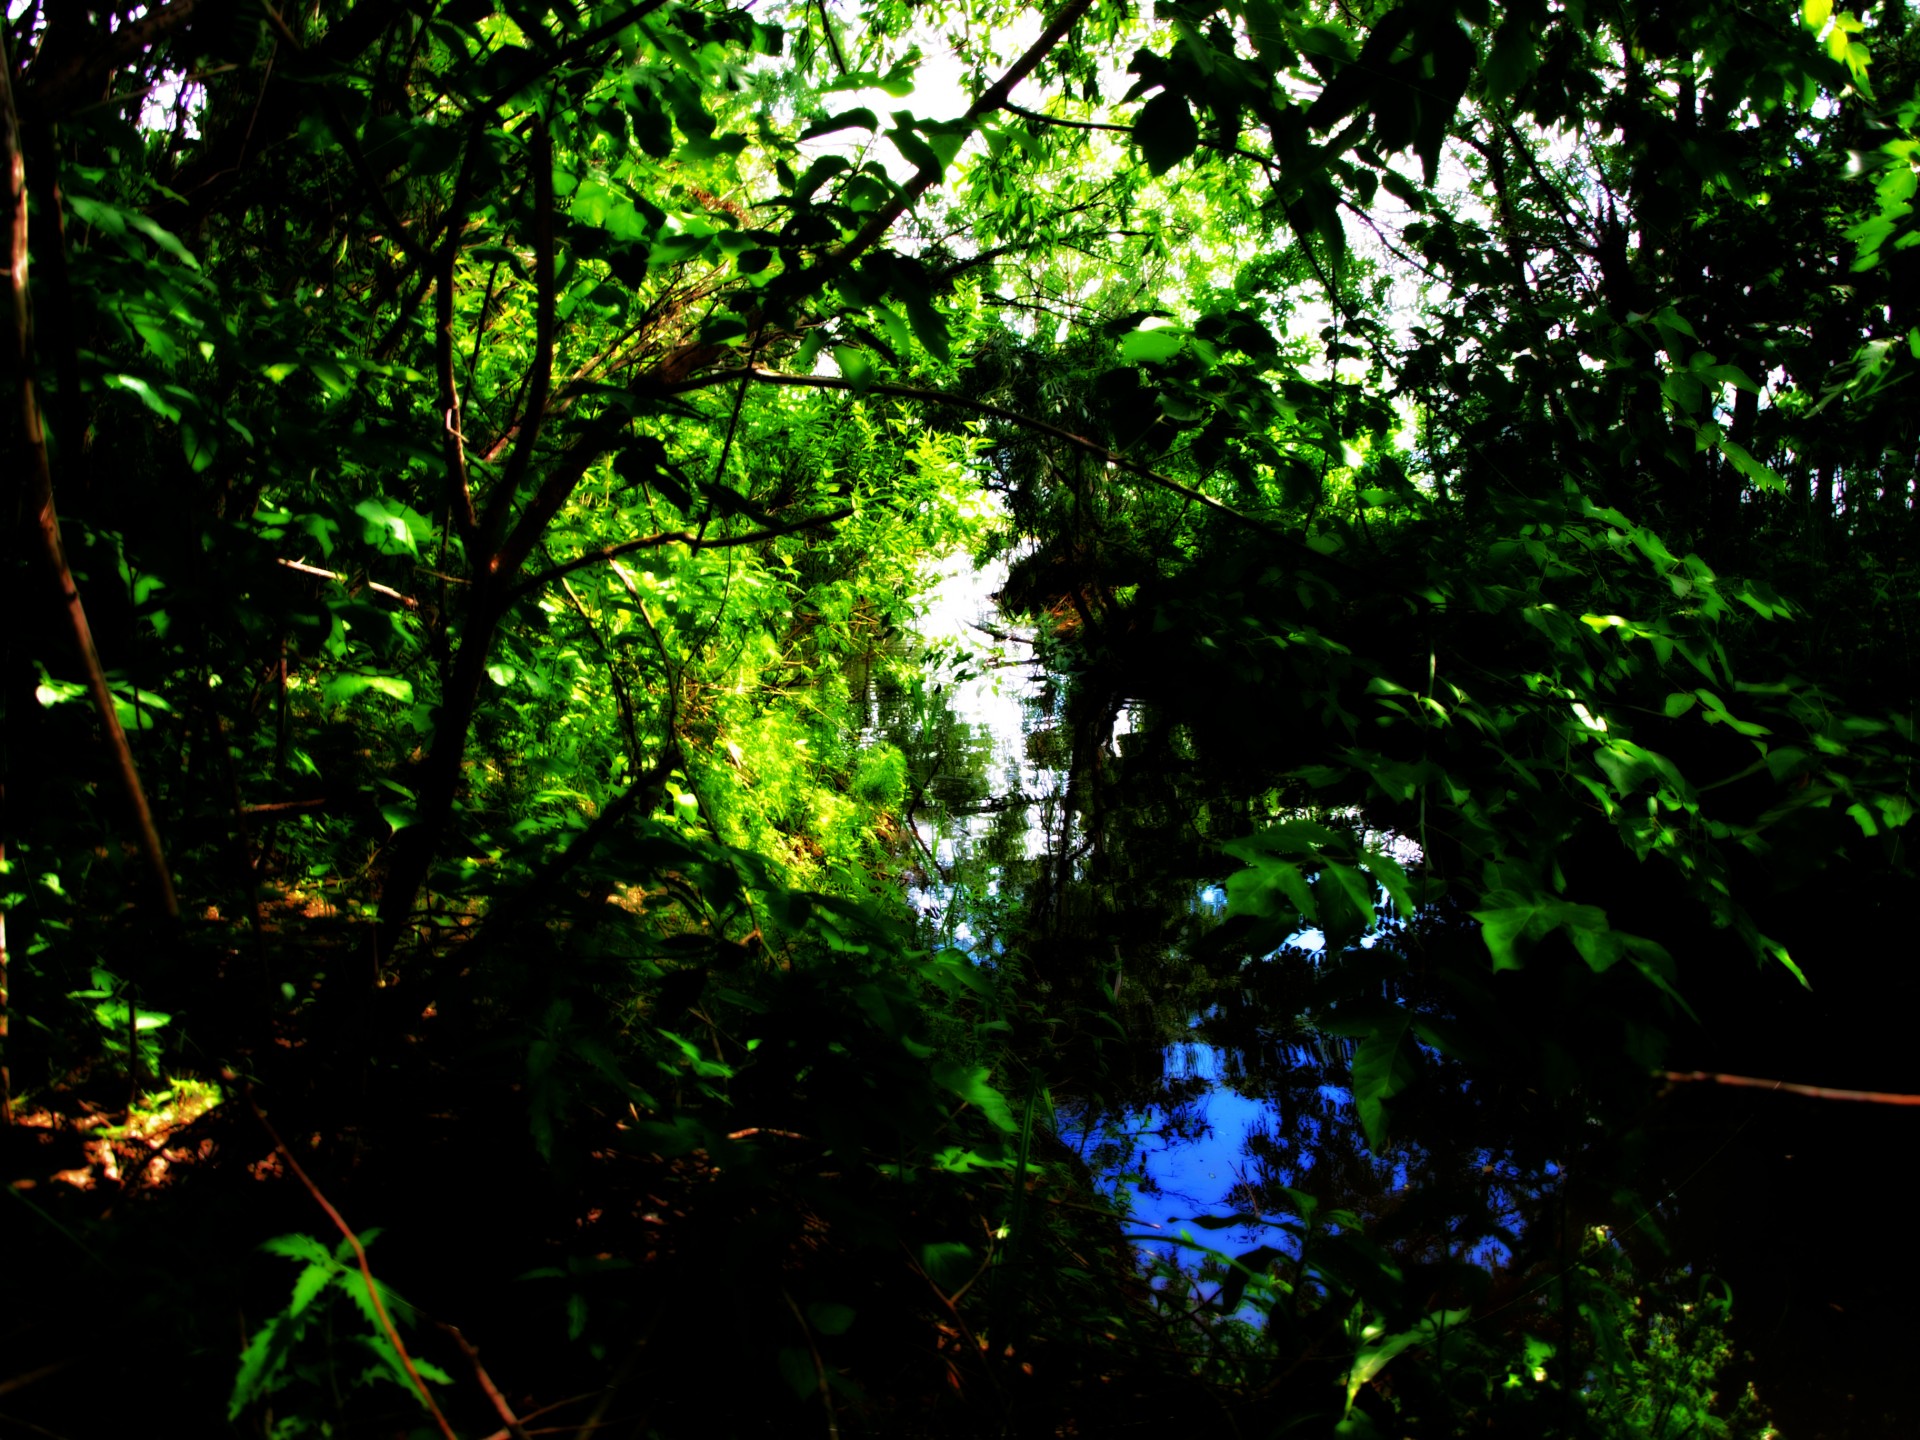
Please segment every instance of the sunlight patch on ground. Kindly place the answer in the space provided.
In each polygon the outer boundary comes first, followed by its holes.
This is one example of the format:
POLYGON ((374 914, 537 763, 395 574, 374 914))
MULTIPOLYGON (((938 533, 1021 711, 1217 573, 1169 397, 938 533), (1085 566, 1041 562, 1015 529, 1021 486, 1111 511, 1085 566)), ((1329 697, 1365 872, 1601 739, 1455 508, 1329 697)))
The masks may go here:
MULTIPOLYGON (((15 1116, 15 1126, 40 1133, 51 1148, 60 1136, 77 1137, 86 1163, 46 1174, 45 1179, 88 1191, 104 1184, 129 1188, 154 1189, 169 1183, 171 1166, 205 1158, 212 1152, 213 1140, 184 1141, 183 1133, 225 1100, 217 1084, 176 1078, 165 1089, 142 1096, 121 1124, 112 1124, 112 1112, 93 1111, 70 1117, 44 1108, 15 1116)), ((35 1189, 41 1176, 8 1177, 9 1186, 17 1190, 35 1189)))

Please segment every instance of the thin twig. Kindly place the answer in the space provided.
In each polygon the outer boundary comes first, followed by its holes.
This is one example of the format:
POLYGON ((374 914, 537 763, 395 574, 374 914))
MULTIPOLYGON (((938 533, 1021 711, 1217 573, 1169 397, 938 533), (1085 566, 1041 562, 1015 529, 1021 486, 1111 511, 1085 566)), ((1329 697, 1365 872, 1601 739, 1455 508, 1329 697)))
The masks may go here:
POLYGON ((559 583, 568 600, 602 653, 606 663, 608 678, 616 699, 627 743, 628 766, 635 769, 640 763, 640 746, 636 716, 629 691, 619 671, 617 656, 580 598, 563 577, 559 583))
POLYGON ((528 1440, 528 1433, 504 1396, 481 1363, 478 1350, 467 1341, 458 1327, 439 1321, 439 1328, 451 1336, 458 1347, 471 1363, 479 1383, 503 1422, 505 1430, 515 1440, 528 1440))
POLYGON ((1756 1088, 1795 1094, 1821 1099, 1906 1107, 1920 1107, 1920 1094, 1870 1091, 1818 1086, 1724 1073, 1662 1071, 1660 1077, 1672 1083, 1708 1083, 1733 1087, 1756 1088))
POLYGON ((310 813, 326 809, 332 803, 326 796, 308 799, 254 804, 241 807, 241 813, 248 816, 270 817, 283 814, 310 813))
MULTIPOLYGON (((920 167, 846 244, 796 277, 796 289, 815 291, 834 281, 886 234, 902 215, 943 178, 944 168, 937 163, 920 167)), ((970 129, 985 116, 1006 106, 1013 92, 1067 36, 1092 8, 1093 0, 1070 0, 1044 29, 1027 51, 970 106, 960 122, 970 129)))
MULTIPOLYGON (((1131 135, 1135 134, 1135 126, 1130 124, 1076 120, 1053 116, 1014 104, 1009 101, 1001 107, 1008 112, 1033 121, 1056 127, 1087 131, 1113 132, 1131 135)), ((1243 147, 1202 139, 1198 142, 1199 148, 1210 149, 1222 154, 1248 160, 1258 165, 1270 176, 1279 167, 1274 156, 1265 156, 1243 147)))
MULTIPOLYGON (((280 557, 277 563, 287 569, 314 577, 332 580, 343 585, 350 585, 352 581, 349 575, 309 564, 280 557)), ((370 580, 365 582, 366 589, 394 600, 406 609, 415 610, 419 608, 419 601, 391 587, 370 580)))
MULTIPOLYGON (((662 1307, 656 1309, 639 1337, 618 1370, 599 1394, 593 1408, 575 1432, 575 1440, 588 1440, 601 1425, 616 1396, 629 1380, 636 1369, 664 1312, 662 1307)), ((635 1433, 645 1433, 644 1419, 634 1427, 635 1433)))
POLYGON ((800 1308, 788 1291, 783 1286, 780 1292, 800 1328, 815 1370, 817 1390, 826 1413, 828 1432, 832 1440, 838 1440, 840 1432, 833 1406, 827 1371, 812 1330, 800 1308))
POLYGON ((390 1316, 359 1237, 305 1171, 262 1111, 249 1088, 246 1093, 247 1103, 294 1176, 322 1208, 354 1252, 369 1298, 384 1332, 418 1393, 446 1440, 459 1439, 423 1381, 390 1316))
MULTIPOLYGON (((881 380, 860 386, 841 376, 792 374, 754 365, 745 372, 761 383, 890 396, 965 409, 1053 438, 1257 531, 1291 552, 1296 561, 1307 568, 1351 578, 1364 578, 1374 589, 1386 589, 1426 604, 1415 591, 1386 577, 1362 576, 1352 566, 1313 549, 1273 523, 1233 507, 1181 481, 1131 459, 1092 438, 983 400, 881 380)), ((733 381, 735 372, 724 371, 679 382, 668 389, 675 395, 733 381)))
POLYGON ((513 592, 516 597, 538 590, 578 570, 631 553, 674 544, 683 544, 694 550, 729 548, 755 544, 835 523, 851 517, 854 512, 848 507, 787 524, 736 536, 707 539, 688 531, 664 532, 588 552, 523 581, 513 592))
MULTIPOLYGON (((448 505, 452 523, 471 556, 478 539, 478 522, 471 492, 462 403, 454 365, 455 284, 468 190, 481 136, 477 125, 468 137, 461 170, 447 216, 447 230, 436 273, 435 346, 443 420, 443 451, 447 474, 448 505)), ((485 301, 476 324, 476 350, 485 319, 485 301)))

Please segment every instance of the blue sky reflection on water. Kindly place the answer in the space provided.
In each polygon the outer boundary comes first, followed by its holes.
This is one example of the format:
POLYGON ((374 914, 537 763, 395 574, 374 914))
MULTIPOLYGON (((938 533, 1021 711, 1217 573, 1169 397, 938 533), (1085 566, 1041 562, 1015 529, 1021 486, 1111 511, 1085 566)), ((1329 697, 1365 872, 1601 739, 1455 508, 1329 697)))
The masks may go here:
MULTIPOLYGON (((1285 1185, 1313 1194, 1327 1206, 1370 1210, 1406 1191, 1424 1156, 1417 1148, 1399 1147, 1371 1160, 1376 1186, 1372 1196, 1326 1194, 1331 1175, 1316 1173, 1322 1145, 1350 1148, 1358 1143, 1349 1090, 1331 1077, 1345 1074, 1340 1048, 1307 1040, 1287 1046, 1286 1076, 1273 1086, 1279 1098, 1246 1093, 1218 1047, 1196 1039, 1170 1046, 1165 1053, 1165 1078, 1172 1103, 1147 1106, 1108 1117, 1062 1114, 1061 1138, 1081 1155, 1114 1203, 1132 1217, 1127 1227, 1144 1262, 1176 1262, 1187 1274, 1197 1273, 1209 1250, 1236 1257, 1263 1248, 1298 1258, 1297 1217, 1285 1198, 1285 1185), (1228 1218, 1236 1223, 1216 1228, 1194 1223, 1197 1217, 1228 1218)), ((1484 1235, 1464 1247, 1456 1257, 1495 1268, 1511 1258, 1507 1245, 1484 1235)), ((1493 1187, 1517 1179, 1485 1154, 1476 1156, 1493 1187)), ((1212 1283, 1196 1286, 1195 1299, 1209 1301, 1217 1287, 1212 1283)), ((1250 1304, 1237 1313, 1246 1320, 1259 1318, 1250 1304)), ((1521 1216, 1510 1212, 1507 1223, 1518 1227, 1521 1216)))
MULTIPOLYGON (((1177 1261, 1186 1269, 1196 1269, 1204 1255, 1196 1245, 1236 1255, 1263 1246, 1297 1257, 1299 1241, 1278 1223, 1248 1221, 1214 1230, 1192 1224, 1193 1218, 1245 1213, 1258 1208, 1249 1191, 1248 1135, 1275 1132, 1276 1103, 1240 1093, 1226 1085, 1219 1051, 1213 1046, 1196 1040, 1169 1047, 1165 1057, 1167 1078, 1181 1089, 1198 1088, 1193 1098, 1170 1106, 1154 1106, 1131 1112, 1093 1132, 1063 1123, 1061 1138, 1095 1169, 1107 1191, 1131 1217, 1129 1229, 1143 1258, 1177 1261), (1108 1163, 1116 1149, 1123 1153, 1117 1164, 1108 1163)), ((1343 1086, 1322 1086, 1323 1100, 1345 1106, 1349 1098, 1343 1086)), ((1300 1170, 1311 1173, 1311 1154, 1301 1156, 1300 1170)))
MULTIPOLYGON (((1173 1261, 1191 1275, 1212 1250, 1232 1257, 1261 1249, 1297 1258, 1299 1220, 1286 1186, 1315 1197, 1321 1211, 1352 1210, 1368 1221, 1396 1207, 1411 1186, 1469 1174, 1505 1229, 1517 1228, 1522 1194, 1539 1188, 1497 1155, 1441 1142, 1438 1153, 1404 1142, 1378 1158, 1366 1152, 1346 1084, 1350 1059, 1346 1042, 1316 1032, 1295 1015, 1277 1014, 1254 1021, 1256 1039, 1241 1027, 1227 1049, 1210 1013, 1189 1018, 1190 1037, 1164 1050, 1161 1098, 1143 1107, 1102 1115, 1064 1104, 1058 1137, 1079 1153, 1105 1192, 1126 1212, 1143 1261, 1173 1261), (1246 1216, 1218 1229, 1195 1224, 1196 1217, 1246 1216)), ((1027 742, 1036 725, 1059 723, 1041 714, 1042 674, 1019 661, 1023 642, 995 612, 991 593, 1006 581, 1005 561, 976 570, 965 556, 953 556, 935 569, 917 629, 919 642, 975 656, 945 686, 945 703, 972 738, 995 794, 1024 797, 1022 849, 1030 857, 1064 844, 1050 817, 1068 779, 1027 742)), ((996 815, 984 810, 934 820, 930 811, 915 820, 930 867, 911 889, 912 902, 938 943, 955 944, 989 965, 1003 947, 998 933, 977 933, 972 912, 982 895, 962 896, 951 879, 967 853, 983 844, 996 815)), ((1323 933, 1306 928, 1252 964, 1321 966, 1329 958, 1323 933)), ((1506 1246, 1470 1227, 1455 1234, 1454 1257, 1497 1266, 1508 1258, 1506 1246)), ((1228 901, 1223 879, 1233 864, 1222 855, 1220 877, 1189 892, 1194 909, 1221 917, 1228 901)), ((1365 832, 1365 840, 1412 868, 1421 862, 1417 845, 1387 832, 1365 832)), ((1375 899, 1382 916, 1356 945, 1368 949, 1407 922, 1390 916, 1384 892, 1375 899)), ((993 902, 1005 878, 996 869, 971 881, 993 902)), ((1116 1005, 1132 979, 1115 966, 1112 984, 1116 1005)), ((1124 709, 1112 728, 1116 740, 1131 727, 1124 709)), ((1196 1291, 1203 1301, 1215 1290, 1211 1282, 1196 1291)))

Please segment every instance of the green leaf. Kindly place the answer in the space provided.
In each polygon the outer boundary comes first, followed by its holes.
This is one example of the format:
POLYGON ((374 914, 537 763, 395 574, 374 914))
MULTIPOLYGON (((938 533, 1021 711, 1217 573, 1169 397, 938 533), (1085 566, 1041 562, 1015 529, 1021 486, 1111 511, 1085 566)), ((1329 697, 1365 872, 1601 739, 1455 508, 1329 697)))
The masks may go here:
POLYGON ((1487 98, 1494 103, 1503 102, 1517 92, 1522 84, 1541 66, 1542 58, 1537 41, 1538 22, 1534 15, 1527 13, 1533 6, 1507 8, 1481 72, 1487 98))
POLYGON ((102 384, 109 388, 123 389, 137 396, 149 410, 166 420, 177 423, 182 416, 179 406, 161 395, 145 380, 129 374, 109 374, 102 377, 102 384))
POLYGON ((1472 916, 1481 923, 1483 939, 1490 953, 1495 971, 1521 969, 1525 963, 1522 947, 1536 942, 1563 925, 1589 930, 1605 927, 1605 914, 1595 907, 1548 899, 1537 899, 1527 902, 1473 911, 1472 916))
POLYGON ((273 1393, 277 1387, 278 1376, 285 1366, 287 1346, 285 1336, 290 1324, 286 1316, 275 1316, 259 1329, 244 1348, 229 1401, 229 1421, 236 1420, 246 1408, 273 1393))
POLYGON ((93 199, 70 194, 66 199, 73 212, 84 221, 119 236, 123 236, 131 229, 147 238, 158 248, 183 264, 195 269, 199 268, 198 262, 177 237, 140 212, 121 209, 93 199))
POLYGON ((1147 101, 1134 120, 1133 133, 1152 174, 1161 175, 1190 155, 1198 148, 1199 134, 1196 122, 1185 96, 1168 91, 1163 91, 1147 101))
POLYGON ((435 534, 435 526, 426 517, 402 503, 380 497, 370 497, 357 503, 353 511, 363 519, 363 539, 387 554, 417 555, 421 544, 431 541, 435 534))
POLYGON ((819 1377, 811 1352, 807 1348, 787 1346, 776 1351, 776 1366, 784 1382, 796 1398, 804 1398, 818 1393, 819 1377))
POLYGON ((919 1258, 922 1269, 934 1283, 950 1293, 971 1280, 977 1265, 975 1254, 967 1244, 959 1242, 933 1242, 921 1247, 919 1258))
POLYGON ((1184 331, 1170 328, 1135 329, 1120 339, 1120 357, 1128 363, 1155 362, 1170 359, 1185 347, 1186 335, 1184 331))
POLYGON ((291 1234, 270 1239, 262 1243, 260 1247, 263 1251, 321 1266, 331 1272, 334 1262, 330 1251, 318 1240, 306 1234, 291 1234))
POLYGON ((1378 1333, 1378 1327, 1367 1327, 1365 1343, 1356 1354, 1346 1379, 1346 1403, 1350 1414, 1360 1391, 1369 1383, 1396 1357, 1412 1346, 1437 1341, 1448 1329, 1467 1324, 1473 1317, 1472 1309, 1433 1312, 1409 1330, 1389 1335, 1378 1333))
POLYGON ((836 1336, 845 1333, 851 1326, 857 1314, 852 1306, 832 1302, 810 1302, 805 1308, 805 1313, 814 1330, 823 1335, 836 1336))
POLYGON ((1352 1064, 1352 1090, 1355 1107, 1369 1146, 1377 1154, 1383 1152, 1388 1141, 1384 1104, 1403 1090, 1413 1079, 1412 1061, 1404 1042, 1412 1017, 1397 1007, 1390 1017, 1370 1028, 1357 1046, 1352 1064))
POLYGON ((904 125, 900 125, 886 132, 886 137, 916 171, 929 173, 937 177, 943 177, 945 167, 940 155, 919 134, 904 125))
POLYGON ((878 371, 870 356, 865 352, 850 346, 837 345, 832 348, 832 354, 841 374, 849 383, 855 393, 864 393, 878 377, 878 371))
POLYGON ((878 129, 879 119, 872 110, 865 107, 857 107, 815 122, 807 127, 798 138, 803 142, 849 128, 862 128, 871 131, 878 129))
POLYGON ((936 359, 944 363, 951 359, 951 345, 947 324, 943 316, 923 297, 904 297, 903 302, 915 337, 926 351, 936 359))
POLYGON ((1005 1096, 989 1083, 990 1070, 986 1067, 970 1067, 951 1058, 941 1058, 933 1067, 934 1082, 978 1108, 999 1130, 1011 1132, 1018 1128, 1005 1096))
POLYGON ((326 682, 321 688, 321 694, 328 703, 341 703, 368 692, 381 694, 405 704, 413 703, 413 688, 411 682, 395 676, 377 674, 343 673, 326 682))

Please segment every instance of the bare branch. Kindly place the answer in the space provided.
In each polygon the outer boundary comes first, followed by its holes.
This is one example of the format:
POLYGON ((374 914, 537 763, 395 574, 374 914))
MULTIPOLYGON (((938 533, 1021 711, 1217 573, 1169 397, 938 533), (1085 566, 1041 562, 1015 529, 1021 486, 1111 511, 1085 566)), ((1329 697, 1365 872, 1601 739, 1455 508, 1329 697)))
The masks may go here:
POLYGON ((77 55, 49 75, 32 77, 32 86, 21 96, 27 108, 42 120, 57 117, 78 98, 81 88, 91 79, 125 65, 192 17, 200 0, 175 0, 136 19, 122 23, 105 44, 88 54, 77 55))
MULTIPOLYGON (((1086 131, 1100 131, 1132 135, 1135 127, 1127 124, 1074 120, 1050 115, 1008 102, 1001 107, 1008 112, 1048 126, 1086 131)), ((1203 139, 1197 141, 1200 148, 1248 160, 1258 165, 1270 175, 1277 167, 1277 159, 1270 155, 1263 155, 1243 147, 1226 145, 1220 142, 1203 139)))
POLYGON ((1091 438, 988 402, 908 385, 886 382, 857 385, 841 376, 795 375, 752 365, 741 372, 727 371, 674 386, 672 394, 729 382, 742 372, 763 383, 802 388, 815 388, 884 395, 971 410, 1060 441, 1268 535, 1313 557, 1318 564, 1327 559, 1294 539, 1272 523, 1237 510, 1187 484, 1134 461, 1091 438))
POLYGON ((165 915, 177 919, 179 908, 170 869, 151 809, 106 677, 82 599, 68 562, 55 503, 40 404, 33 373, 33 343, 29 289, 28 202, 21 125, 14 102, 8 65, 0 62, 0 164, 6 171, 8 222, 6 229, 7 266, 14 323, 11 348, 18 375, 17 401, 27 459, 27 499, 43 554, 60 592, 72 637, 85 673, 87 686, 133 814, 143 854, 152 873, 165 915))
POLYGON ((515 1414, 506 1398, 481 1363, 478 1350, 468 1341, 457 1327, 441 1321, 438 1327, 451 1336, 473 1367, 477 1380, 502 1421, 506 1432, 517 1440, 529 1440, 529 1434, 520 1418, 515 1414))
POLYGON ((578 570, 632 553, 681 543, 693 550, 731 548, 759 543, 835 523, 850 517, 855 511, 848 507, 790 523, 736 536, 708 538, 686 531, 662 532, 585 553, 526 580, 513 589, 516 597, 538 590, 578 570))
POLYGON ((1822 1099, 1903 1107, 1920 1107, 1920 1094, 1867 1091, 1818 1086, 1723 1073, 1663 1071, 1660 1077, 1672 1083, 1708 1083, 1732 1087, 1757 1088, 1822 1099))
MULTIPOLYGON (((277 563, 284 568, 303 574, 334 581, 343 585, 349 585, 353 582, 348 574, 281 557, 277 563)), ((409 610, 417 610, 420 605, 418 600, 386 585, 366 580, 364 588, 393 600, 409 610)))

